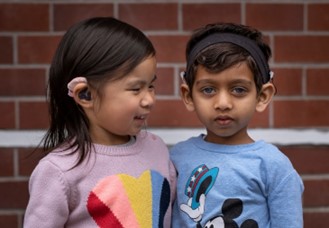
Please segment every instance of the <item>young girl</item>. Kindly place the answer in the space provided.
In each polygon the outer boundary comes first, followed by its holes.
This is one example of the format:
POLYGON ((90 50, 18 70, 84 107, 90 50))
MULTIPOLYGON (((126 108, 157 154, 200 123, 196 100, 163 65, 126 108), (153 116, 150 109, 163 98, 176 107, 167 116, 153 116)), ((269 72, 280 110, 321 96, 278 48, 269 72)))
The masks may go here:
POLYGON ((140 31, 132 26, 113 18, 91 18, 75 25, 68 30, 59 45, 51 65, 49 79, 49 104, 51 119, 50 127, 43 141, 43 148, 47 154, 39 163, 31 175, 29 185, 30 197, 24 220, 24 228, 44 227, 80 227, 170 227, 171 203, 173 197, 175 172, 170 162, 167 147, 160 138, 146 131, 141 131, 145 124, 155 101, 154 86, 156 65, 155 50, 148 38, 140 31))

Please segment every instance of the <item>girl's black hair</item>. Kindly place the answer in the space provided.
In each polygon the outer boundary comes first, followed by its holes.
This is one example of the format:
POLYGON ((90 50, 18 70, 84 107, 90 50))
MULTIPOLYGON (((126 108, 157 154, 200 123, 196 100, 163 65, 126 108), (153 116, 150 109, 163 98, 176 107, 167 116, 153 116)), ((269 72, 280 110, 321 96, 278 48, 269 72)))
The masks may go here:
MULTIPOLYGON (((255 84, 258 92, 261 90, 263 83, 261 73, 254 60, 248 51, 237 45, 230 43, 216 43, 202 50, 196 57, 192 66, 186 69, 186 75, 185 80, 191 91, 195 80, 195 76, 198 64, 204 67, 210 72, 214 72, 215 73, 220 72, 240 62, 246 61, 254 75, 255 84)), ((186 51, 186 58, 188 63, 191 51, 196 44, 205 37, 211 34, 218 33, 230 33, 244 36, 256 42, 257 45, 263 53, 266 60, 268 62, 271 55, 271 48, 263 41, 263 37, 260 31, 246 25, 230 23, 218 23, 214 24, 209 24, 204 27, 197 29, 193 34, 187 44, 186 51)))
POLYGON ((79 158, 76 165, 79 165, 87 156, 92 146, 91 139, 89 132, 89 122, 85 114, 79 105, 77 105, 72 97, 68 96, 68 91, 67 84, 75 77, 82 76, 86 78, 89 86, 101 95, 102 87, 108 80, 115 80, 125 76, 130 72, 147 57, 155 55, 155 50, 149 39, 138 29, 128 24, 111 17, 97 17, 85 20, 72 26, 65 34, 60 42, 52 61, 50 68, 48 86, 48 93, 47 97, 49 102, 50 126, 42 141, 43 149, 46 154, 59 147, 64 146, 63 150, 74 148, 73 153, 79 152, 79 158))

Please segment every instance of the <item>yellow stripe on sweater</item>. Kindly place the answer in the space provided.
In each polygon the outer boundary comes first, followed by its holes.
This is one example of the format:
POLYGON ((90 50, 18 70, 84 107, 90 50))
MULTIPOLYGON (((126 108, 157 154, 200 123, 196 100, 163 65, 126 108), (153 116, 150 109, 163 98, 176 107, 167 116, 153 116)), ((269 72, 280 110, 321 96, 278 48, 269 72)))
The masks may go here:
POLYGON ((151 176, 150 171, 146 171, 137 179, 128 175, 122 174, 120 176, 131 205, 141 228, 148 228, 152 227, 152 193, 151 176))

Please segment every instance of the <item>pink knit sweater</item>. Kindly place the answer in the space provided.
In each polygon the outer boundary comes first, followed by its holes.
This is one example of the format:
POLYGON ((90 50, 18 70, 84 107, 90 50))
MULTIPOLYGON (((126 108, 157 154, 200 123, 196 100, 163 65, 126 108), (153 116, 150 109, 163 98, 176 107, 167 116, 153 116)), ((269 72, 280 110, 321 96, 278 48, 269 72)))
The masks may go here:
MULTIPOLYGON (((137 137, 133 144, 124 146, 107 146, 94 144, 94 148, 88 161, 86 160, 80 165, 75 168, 71 169, 77 160, 77 155, 65 155, 61 152, 54 151, 41 160, 32 173, 29 184, 30 197, 24 220, 24 228, 32 228, 45 227, 49 228, 62 227, 76 228, 107 227, 125 227, 130 228, 147 227, 170 227, 171 205, 175 189, 175 171, 169 157, 167 147, 160 138, 148 132, 143 131, 137 137)), ((66 150, 65 154, 71 152, 66 150)))

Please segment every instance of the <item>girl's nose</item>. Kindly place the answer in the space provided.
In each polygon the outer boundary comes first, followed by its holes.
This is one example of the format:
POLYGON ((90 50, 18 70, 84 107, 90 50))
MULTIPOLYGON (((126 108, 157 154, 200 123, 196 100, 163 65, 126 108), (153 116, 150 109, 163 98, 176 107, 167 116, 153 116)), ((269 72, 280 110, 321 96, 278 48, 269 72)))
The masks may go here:
POLYGON ((147 91, 141 101, 141 106, 147 108, 152 108, 155 102, 155 95, 154 90, 150 91, 147 91))

